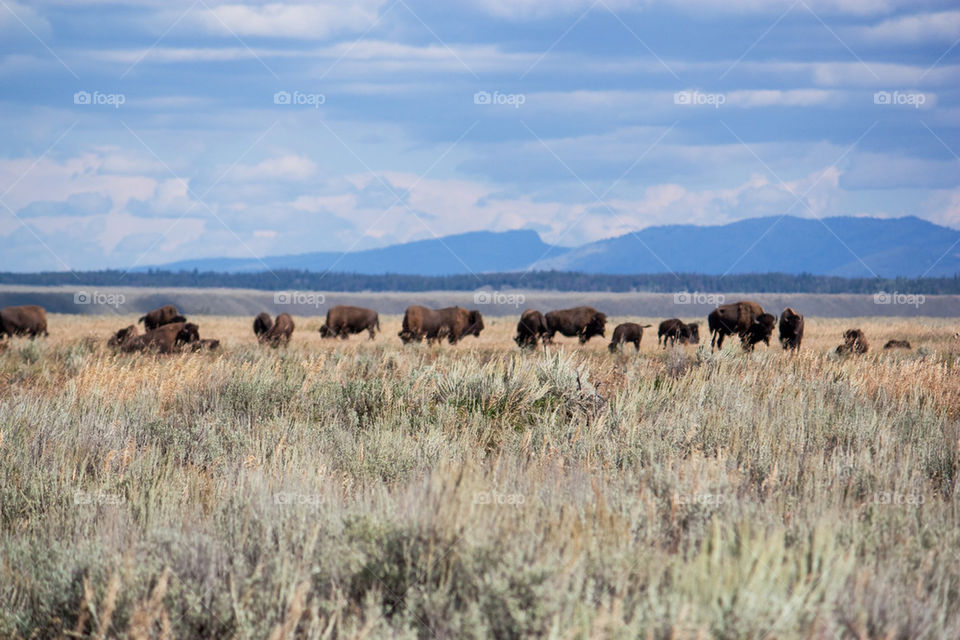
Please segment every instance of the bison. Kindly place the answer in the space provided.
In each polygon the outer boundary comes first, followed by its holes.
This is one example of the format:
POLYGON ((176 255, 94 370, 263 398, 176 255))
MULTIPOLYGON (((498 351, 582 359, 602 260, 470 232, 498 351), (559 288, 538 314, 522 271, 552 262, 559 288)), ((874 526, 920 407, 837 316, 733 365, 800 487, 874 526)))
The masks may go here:
POLYGON ((759 342, 763 342, 768 346, 773 330, 776 326, 777 320, 773 314, 765 313, 761 313, 756 319, 746 332, 741 334, 741 343, 744 349, 751 352, 759 342))
POLYGON ((255 336, 259 339, 271 329, 273 325, 273 320, 269 314, 265 312, 262 312, 256 316, 253 325, 253 329, 255 336))
POLYGON ((593 336, 605 337, 605 329, 606 315, 591 307, 584 306, 567 309, 551 311, 545 314, 547 329, 545 336, 545 342, 550 343, 557 332, 568 337, 578 337, 580 343, 584 344, 593 336))
POLYGON ((426 338, 429 344, 447 337, 450 344, 454 344, 467 335, 479 336, 484 327, 482 316, 479 311, 473 310, 469 311, 460 307, 451 307, 435 310, 417 305, 407 307, 404 315, 402 329, 398 334, 404 344, 414 341, 419 342, 426 338))
POLYGON ((211 351, 218 350, 220 346, 220 341, 216 339, 199 339, 198 341, 190 343, 191 349, 194 351, 200 351, 207 350, 211 351))
POLYGON ((46 314, 44 308, 36 305, 26 305, 24 306, 13 306, 0 309, 0 340, 5 336, 28 336, 32 339, 38 336, 48 336, 46 314))
POLYGON ((911 351, 912 347, 909 341, 905 340, 891 339, 884 345, 883 349, 903 348, 911 351))
POLYGON ((178 308, 173 305, 165 305, 151 311, 139 318, 138 322, 143 323, 146 331, 151 331, 163 325, 175 323, 186 323, 186 318, 179 314, 178 308))
POLYGON ((804 317, 788 306, 782 313, 779 322, 779 340, 784 350, 800 350, 804 332, 804 317))
POLYGON ((867 352, 869 348, 869 344, 863 331, 859 329, 849 329, 843 333, 844 343, 837 347, 836 353, 843 355, 846 354, 862 354, 867 352))
POLYGON ((259 336, 259 341, 275 348, 279 346, 288 344, 294 331, 295 327, 294 321, 290 315, 286 313, 281 313, 276 318, 269 330, 263 334, 259 336))
POLYGON ((345 305, 338 305, 329 309, 326 318, 326 322, 319 330, 320 335, 325 338, 338 336, 343 339, 347 339, 352 334, 356 334, 365 331, 369 331, 369 339, 374 340, 376 331, 380 330, 378 313, 370 309, 345 305))
POLYGON ((643 333, 643 329, 651 327, 653 325, 640 325, 636 323, 629 322, 617 325, 614 330, 611 341, 608 348, 611 353, 615 352, 625 343, 633 343, 637 352, 639 350, 643 333))
POLYGON ((177 352, 184 345, 199 342, 199 333, 197 324, 178 322, 163 325, 142 335, 130 336, 118 344, 123 352, 133 352, 152 351, 167 354, 177 352))
POLYGON ((540 312, 533 309, 526 309, 522 314, 517 326, 517 334, 514 340, 520 348, 535 347, 547 331, 547 326, 545 316, 540 312))
POLYGON ((662 343, 665 349, 669 340, 672 346, 678 341, 682 344, 699 344, 699 323, 692 323, 686 324, 677 318, 673 318, 661 322, 658 329, 658 345, 662 343))
POLYGON ((108 346, 116 348, 121 346, 138 335, 138 329, 136 325, 130 325, 119 330, 108 340, 108 346))
POLYGON ((749 301, 740 301, 738 302, 717 306, 708 316, 708 325, 712 336, 711 349, 715 347, 721 350, 725 336, 732 335, 744 336, 760 315, 765 313, 759 304, 749 301))

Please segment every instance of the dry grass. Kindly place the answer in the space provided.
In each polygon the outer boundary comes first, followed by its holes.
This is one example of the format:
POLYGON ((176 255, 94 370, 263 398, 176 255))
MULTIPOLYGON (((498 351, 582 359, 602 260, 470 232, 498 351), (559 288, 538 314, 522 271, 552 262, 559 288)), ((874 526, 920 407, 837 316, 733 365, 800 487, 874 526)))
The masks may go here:
POLYGON ((603 340, 580 347, 571 338, 547 352, 521 353, 511 342, 515 321, 492 319, 483 335, 454 346, 400 345, 398 317, 384 317, 379 339, 320 340, 319 319, 301 320, 290 348, 275 350, 256 346, 248 318, 198 317, 202 336, 222 339, 222 352, 159 357, 114 354, 105 348, 106 337, 132 318, 51 316, 49 340, 12 342, 0 355, 0 632, 2 637, 584 637, 960 637, 960 536, 957 477, 960 466, 960 348, 954 320, 808 320, 804 350, 798 357, 761 346, 756 351, 656 348, 655 328, 645 336, 640 354, 609 355, 603 340), (873 348, 866 356, 841 358, 831 353, 847 327, 864 328, 873 348), (914 351, 882 352, 889 338, 908 339, 914 351))

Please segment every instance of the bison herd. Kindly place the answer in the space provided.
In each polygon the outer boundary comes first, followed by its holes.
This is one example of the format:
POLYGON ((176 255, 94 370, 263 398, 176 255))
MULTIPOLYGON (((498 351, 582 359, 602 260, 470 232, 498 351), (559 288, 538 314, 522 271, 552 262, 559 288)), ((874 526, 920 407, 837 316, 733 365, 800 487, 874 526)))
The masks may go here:
MULTIPOLYGON (((141 335, 136 324, 118 330, 108 341, 108 345, 123 352, 142 352, 173 353, 185 350, 213 350, 219 347, 219 340, 201 338, 198 325, 187 321, 174 305, 164 305, 139 318, 145 330, 141 335)), ((577 338, 582 345, 596 335, 604 338, 607 316, 589 305, 543 313, 534 309, 524 310, 518 322, 514 342, 523 349, 552 344, 555 334, 577 338)), ((406 309, 398 336, 404 344, 426 340, 430 344, 446 339, 452 345, 471 335, 478 337, 484 328, 483 318, 479 311, 465 309, 458 306, 436 309, 415 305, 406 309)), ((751 351, 761 342, 768 346, 778 320, 754 301, 741 301, 718 306, 708 314, 707 323, 711 336, 711 349, 722 349, 725 337, 737 335, 744 350, 751 351)), ((329 310, 319 332, 322 337, 347 339, 351 335, 366 331, 372 341, 380 329, 378 312, 360 307, 339 305, 329 310)), ((48 335, 45 309, 35 305, 0 308, 0 341, 9 336, 26 336, 31 338, 48 335)), ((290 343, 295 327, 293 318, 284 312, 274 318, 262 312, 253 321, 253 330, 258 342, 275 348, 290 343)), ((660 322, 658 329, 658 345, 700 344, 699 323, 685 323, 676 317, 660 322)), ((804 332, 804 316, 788 306, 779 317, 779 339, 783 350, 800 350, 804 332)), ((613 354, 630 343, 639 351, 644 329, 652 326, 628 322, 615 326, 608 349, 613 354)), ((862 329, 849 329, 843 333, 843 343, 836 348, 837 354, 864 354, 870 346, 862 329)), ((883 349, 912 348, 907 340, 889 340, 883 349)))

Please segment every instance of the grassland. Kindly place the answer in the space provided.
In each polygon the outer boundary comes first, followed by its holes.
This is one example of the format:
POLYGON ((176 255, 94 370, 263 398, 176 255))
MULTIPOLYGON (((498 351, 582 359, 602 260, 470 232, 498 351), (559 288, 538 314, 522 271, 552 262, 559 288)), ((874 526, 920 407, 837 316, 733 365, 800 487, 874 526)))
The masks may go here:
POLYGON ((491 319, 483 335, 454 346, 400 345, 398 317, 386 317, 378 340, 322 341, 316 333, 320 319, 301 319, 292 345, 277 351, 255 345, 248 318, 200 317, 201 336, 222 339, 222 351, 161 357, 111 353, 104 345, 109 334, 134 318, 53 315, 49 339, 13 341, 0 355, 0 637, 195 638, 376 637, 929 638, 960 637, 960 491, 960 345, 954 320, 808 319, 804 350, 796 357, 766 346, 746 355, 735 343, 719 353, 691 346, 662 351, 648 333, 640 353, 608 354, 605 341, 559 340, 556 349, 523 354, 511 342, 514 320, 491 319), (863 327, 873 346, 866 356, 841 358, 832 353, 844 328, 863 327), (913 351, 884 352, 879 348, 889 337, 910 339, 913 351))

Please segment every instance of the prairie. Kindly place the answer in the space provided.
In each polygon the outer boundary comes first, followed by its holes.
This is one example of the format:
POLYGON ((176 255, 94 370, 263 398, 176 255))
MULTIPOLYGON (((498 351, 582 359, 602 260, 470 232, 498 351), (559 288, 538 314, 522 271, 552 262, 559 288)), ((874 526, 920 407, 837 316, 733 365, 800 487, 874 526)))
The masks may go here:
POLYGON ((291 345, 277 350, 256 345, 249 317, 193 316, 202 336, 222 340, 222 350, 160 357, 112 353, 105 340, 137 316, 54 316, 46 340, 11 340, 0 356, 0 636, 108 638, 649 637, 653 638, 960 637, 960 388, 958 324, 954 318, 808 318, 803 350, 794 356, 772 344, 744 354, 736 340, 712 354, 703 318, 700 344, 661 350, 656 344, 656 319, 611 317, 607 330, 627 319, 649 324, 640 352, 608 353, 606 340, 559 339, 552 348, 523 353, 512 342, 516 318, 488 318, 483 334, 454 345, 401 345, 399 316, 382 316, 378 339, 321 340, 319 318, 299 318, 291 345), (865 330, 872 350, 861 357, 840 357, 832 352, 849 326, 865 330), (892 338, 910 340, 911 351, 881 349, 892 338))

